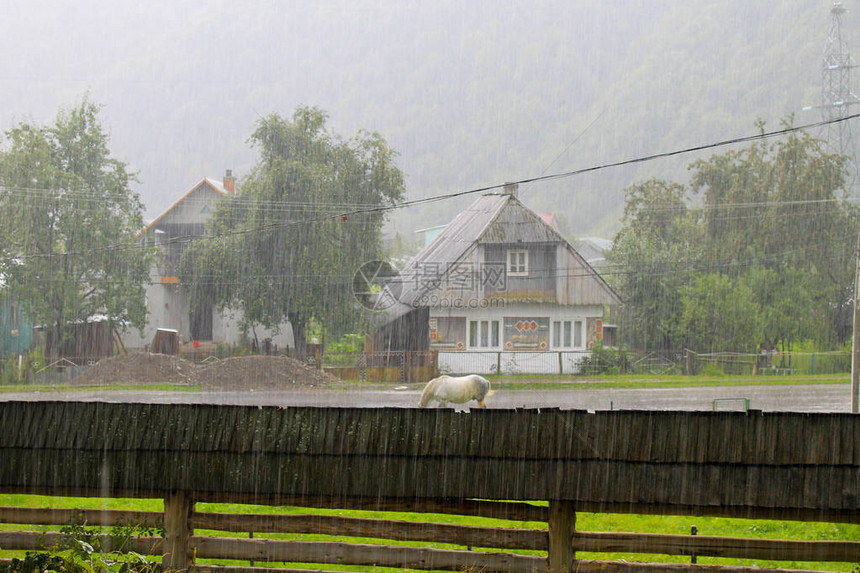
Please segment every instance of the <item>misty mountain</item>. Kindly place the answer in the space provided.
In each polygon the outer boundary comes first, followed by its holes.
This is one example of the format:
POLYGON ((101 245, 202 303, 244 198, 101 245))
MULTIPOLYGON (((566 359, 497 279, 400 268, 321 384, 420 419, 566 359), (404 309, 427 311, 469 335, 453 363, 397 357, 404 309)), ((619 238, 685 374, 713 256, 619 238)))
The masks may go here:
MULTIPOLYGON (((360 129, 378 131, 400 154, 398 163, 406 175, 409 200, 572 171, 752 134, 758 117, 773 129, 793 113, 796 125, 820 120, 818 112, 800 112, 804 106, 820 104, 822 59, 831 19, 827 0, 675 2, 658 0, 610 3, 593 0, 422 2, 253 0, 246 2, 157 0, 139 4, 89 0, 72 3, 41 0, 0 3, 6 31, 2 40, 8 57, 0 63, 0 127, 5 130, 20 120, 47 122, 61 106, 71 106, 86 92, 104 106, 103 118, 112 135, 112 152, 140 173, 138 189, 151 217, 157 215, 204 176, 219 177, 228 167, 241 178, 256 161, 247 139, 260 118, 275 112, 288 117, 298 104, 316 105, 329 113, 331 127, 346 138, 360 129)), ((634 179, 653 176, 681 181, 687 177, 686 165, 707 152, 522 185, 519 196, 530 208, 562 214, 572 234, 610 234, 617 228, 625 187, 634 179)), ((392 228, 403 233, 449 221, 472 196, 392 212, 392 228)), ((848 1, 842 30, 850 45, 859 18, 848 1)))

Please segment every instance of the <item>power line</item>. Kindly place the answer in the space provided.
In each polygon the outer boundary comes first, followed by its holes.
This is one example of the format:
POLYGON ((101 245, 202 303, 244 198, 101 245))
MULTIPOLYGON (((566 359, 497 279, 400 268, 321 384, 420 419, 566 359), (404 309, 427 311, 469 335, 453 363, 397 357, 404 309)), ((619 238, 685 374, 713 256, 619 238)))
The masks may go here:
POLYGON ((359 210, 342 213, 343 217, 366 212, 385 211, 444 200, 482 192, 503 189, 506 185, 531 183, 561 179, 611 168, 640 163, 731 145, 761 140, 836 123, 848 121, 860 117, 860 112, 843 117, 803 125, 784 128, 779 130, 725 140, 667 152, 658 153, 620 161, 554 174, 524 179, 421 199, 412 200, 385 207, 379 207, 368 210, 359 210))
MULTIPOLYGON (((319 223, 339 219, 345 222, 351 218, 359 215, 378 214, 422 204, 437 202, 474 194, 503 189, 506 185, 534 183, 561 179, 621 166, 636 164, 715 148, 767 139, 840 122, 844 122, 860 117, 860 113, 843 117, 746 136, 665 152, 658 153, 620 161, 601 164, 585 168, 555 174, 545 175, 498 184, 387 205, 358 208, 307 219, 282 221, 252 228, 234 230, 208 235, 209 238, 224 238, 237 235, 270 231, 295 225, 319 223)), ((143 248, 147 246, 136 242, 132 244, 117 244, 91 248, 87 251, 124 250, 134 248, 143 248)), ((61 254, 19 254, 15 256, 21 259, 33 257, 68 256, 76 253, 63 253, 61 254)), ((198 237, 190 235, 171 239, 165 245, 190 241, 198 237)), ((792 204, 802 204, 793 200, 792 204)), ((809 202, 818 202, 822 200, 812 200, 809 202)))

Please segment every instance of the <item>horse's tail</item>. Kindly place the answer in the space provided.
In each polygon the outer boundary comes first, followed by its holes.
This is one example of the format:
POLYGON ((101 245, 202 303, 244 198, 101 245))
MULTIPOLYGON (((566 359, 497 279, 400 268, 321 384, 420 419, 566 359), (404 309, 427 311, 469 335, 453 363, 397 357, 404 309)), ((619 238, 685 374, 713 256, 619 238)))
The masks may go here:
POLYGON ((423 408, 427 406, 433 398, 436 387, 438 384, 441 377, 436 377, 438 378, 431 379, 426 385, 423 391, 420 399, 418 405, 419 407, 423 408))

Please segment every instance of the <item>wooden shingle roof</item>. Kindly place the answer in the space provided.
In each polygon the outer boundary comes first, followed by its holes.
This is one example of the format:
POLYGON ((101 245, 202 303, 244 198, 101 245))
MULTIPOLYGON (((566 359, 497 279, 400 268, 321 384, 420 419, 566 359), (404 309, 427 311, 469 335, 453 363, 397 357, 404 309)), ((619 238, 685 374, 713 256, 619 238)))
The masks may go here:
POLYGON ((489 193, 481 196, 459 214, 432 242, 419 252, 393 282, 389 295, 398 301, 389 310, 389 318, 400 316, 419 306, 422 299, 433 286, 429 281, 419 279, 426 276, 427 268, 437 268, 442 276, 463 259, 475 244, 558 244, 567 249, 588 272, 588 276, 598 282, 600 288, 606 295, 606 303, 619 303, 620 299, 611 288, 562 235, 538 215, 523 204, 511 193, 489 193))

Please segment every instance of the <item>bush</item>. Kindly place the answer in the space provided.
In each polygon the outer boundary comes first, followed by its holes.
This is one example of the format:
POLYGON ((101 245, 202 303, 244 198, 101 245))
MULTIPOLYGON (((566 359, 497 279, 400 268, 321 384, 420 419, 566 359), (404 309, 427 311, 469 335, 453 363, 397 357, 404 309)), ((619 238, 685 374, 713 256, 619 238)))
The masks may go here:
POLYGON ((39 552, 28 552, 24 559, 13 558, 7 563, 0 563, 0 573, 31 573, 35 571, 41 572, 84 573, 160 573, 162 569, 160 564, 149 560, 144 556, 134 552, 124 552, 124 547, 133 535, 151 535, 157 532, 163 536, 163 530, 156 530, 139 526, 114 526, 111 533, 112 543, 115 550, 102 552, 98 530, 75 524, 63 527, 61 531, 69 536, 63 543, 49 551, 39 552))
POLYGON ((630 372, 630 362, 628 353, 623 347, 618 349, 605 348, 598 342, 594 346, 590 355, 586 356, 581 359, 579 364, 581 373, 588 375, 615 374, 625 374, 630 372))

